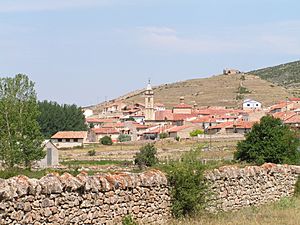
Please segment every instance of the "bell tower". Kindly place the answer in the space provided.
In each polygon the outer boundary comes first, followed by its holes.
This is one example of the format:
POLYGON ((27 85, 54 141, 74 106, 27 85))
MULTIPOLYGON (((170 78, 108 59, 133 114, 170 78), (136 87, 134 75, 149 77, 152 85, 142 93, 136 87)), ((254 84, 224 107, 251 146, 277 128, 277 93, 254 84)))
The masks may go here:
POLYGON ((154 94, 153 90, 151 86, 151 82, 150 79, 149 79, 147 87, 145 93, 145 120, 147 121, 151 120, 155 120, 154 103, 154 94))

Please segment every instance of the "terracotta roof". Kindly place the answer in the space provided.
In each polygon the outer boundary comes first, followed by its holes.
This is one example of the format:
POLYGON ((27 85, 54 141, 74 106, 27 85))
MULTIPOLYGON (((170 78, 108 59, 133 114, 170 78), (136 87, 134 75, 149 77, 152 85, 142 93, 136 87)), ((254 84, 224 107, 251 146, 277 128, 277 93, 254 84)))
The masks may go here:
POLYGON ((60 131, 58 132, 50 138, 53 139, 85 139, 87 136, 87 131, 60 131))
POLYGON ((180 104, 174 106, 173 108, 184 108, 182 109, 189 108, 194 108, 192 106, 184 103, 180 103, 180 104))
POLYGON ((296 113, 291 111, 286 111, 288 112, 283 111, 285 112, 277 112, 273 114, 274 119, 275 118, 278 118, 283 121, 288 119, 294 116, 295 114, 296 116, 296 113))
POLYGON ((178 132, 185 129, 193 127, 194 126, 189 125, 186 125, 182 126, 175 126, 165 131, 172 133, 177 132, 178 132))
POLYGON ((182 121, 190 118, 197 117, 197 115, 193 114, 173 114, 173 120, 176 121, 182 121))
POLYGON ((210 127, 207 129, 212 129, 233 128, 235 126, 236 128, 240 128, 251 129, 255 122, 251 122, 241 121, 235 122, 229 121, 231 122, 227 122, 221 123, 215 126, 210 127))
POLYGON ((110 123, 115 122, 118 120, 114 118, 87 118, 86 121, 88 123, 110 123))
POLYGON ((191 121, 193 123, 205 123, 216 122, 216 118, 212 118, 211 116, 204 116, 202 117, 201 117, 191 121))
POLYGON ((295 115, 291 117, 284 121, 284 123, 289 124, 295 124, 300 123, 300 115, 296 114, 295 115))
POLYGON ((118 132, 115 128, 93 128, 94 129, 92 129, 94 133, 95 131, 95 134, 119 134, 119 130, 118 132))
POLYGON ((172 110, 165 110, 163 111, 159 111, 155 112, 155 120, 161 121, 168 120, 172 120, 174 119, 173 115, 174 115, 172 112, 172 110))
POLYGON ((289 101, 300 101, 300 98, 289 98, 289 101))

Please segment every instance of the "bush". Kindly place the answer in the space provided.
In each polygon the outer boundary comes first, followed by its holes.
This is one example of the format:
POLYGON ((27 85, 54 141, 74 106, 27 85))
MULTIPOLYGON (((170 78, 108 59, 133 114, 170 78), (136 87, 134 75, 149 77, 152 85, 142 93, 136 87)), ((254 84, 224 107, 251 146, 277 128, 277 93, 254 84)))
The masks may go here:
POLYGON ((111 137, 107 136, 105 136, 100 139, 100 143, 104 145, 112 145, 113 143, 111 137))
POLYGON ((194 131, 190 132, 190 136, 192 137, 196 137, 201 134, 204 134, 204 131, 203 130, 195 129, 197 130, 192 130, 194 131))
POLYGON ((122 221, 122 225, 138 225, 136 221, 135 223, 135 221, 132 217, 131 215, 126 215, 128 216, 123 217, 122 221))
POLYGON ((289 127, 285 125, 278 119, 274 118, 271 116, 266 116, 261 119, 260 123, 255 124, 250 132, 246 136, 246 140, 239 142, 237 147, 238 149, 235 155, 235 159, 251 163, 255 163, 259 165, 267 162, 279 164, 299 164, 300 160, 300 152, 298 151, 299 141, 296 135, 296 132, 292 131, 289 127))
POLYGON ((131 141, 131 136, 124 134, 120 134, 118 137, 118 142, 126 142, 131 141))
POLYGON ((175 139, 176 141, 180 141, 180 137, 178 136, 176 136, 175 139))
POLYGON ((153 165, 157 164, 158 160, 156 156, 157 152, 157 150, 154 145, 155 144, 148 144, 140 148, 140 152, 136 154, 135 159, 135 164, 139 166, 141 168, 144 166, 150 167, 151 166, 155 166, 153 165))
POLYGON ((172 212, 175 217, 190 216, 198 212, 204 208, 208 194, 207 193, 207 186, 204 181, 204 177, 203 173, 205 168, 198 158, 201 151, 200 147, 191 150, 183 155, 180 161, 173 161, 168 165, 163 167, 163 169, 167 174, 168 179, 170 184, 170 190, 172 205, 172 212))
POLYGON ((92 149, 88 151, 88 156, 95 156, 96 154, 96 153, 95 149, 92 149))
POLYGON ((160 139, 164 139, 168 137, 168 134, 163 132, 164 133, 160 133, 159 135, 160 139))

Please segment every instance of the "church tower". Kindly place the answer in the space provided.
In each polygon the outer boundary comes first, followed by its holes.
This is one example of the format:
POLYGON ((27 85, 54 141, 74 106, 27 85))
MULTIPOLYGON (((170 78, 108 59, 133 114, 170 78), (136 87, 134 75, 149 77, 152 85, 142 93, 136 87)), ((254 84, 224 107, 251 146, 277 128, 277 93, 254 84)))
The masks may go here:
POLYGON ((155 120, 154 103, 154 94, 153 90, 151 86, 150 80, 149 80, 145 93, 145 120, 147 121, 151 120, 155 120))

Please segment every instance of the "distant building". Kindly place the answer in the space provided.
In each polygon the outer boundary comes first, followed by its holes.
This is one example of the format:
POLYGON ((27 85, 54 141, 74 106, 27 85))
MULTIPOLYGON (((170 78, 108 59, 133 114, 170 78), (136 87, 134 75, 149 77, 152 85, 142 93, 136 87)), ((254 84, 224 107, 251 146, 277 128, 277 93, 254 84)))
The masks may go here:
POLYGON ((40 168, 44 168, 51 167, 59 165, 59 157, 58 148, 49 140, 47 140, 43 142, 43 147, 46 154, 45 158, 37 162, 37 164, 40 168))
POLYGON ((88 108, 86 108, 82 109, 82 110, 85 117, 86 118, 90 117, 94 115, 93 110, 88 108))
POLYGON ((144 111, 145 116, 145 120, 147 121, 151 121, 155 120, 154 102, 154 94, 153 90, 151 86, 150 79, 145 93, 145 113, 144 111))
POLYGON ((262 104, 260 102, 253 100, 249 99, 245 99, 247 100, 244 100, 243 105, 243 110, 261 110, 262 108, 262 104))
POLYGON ((51 138, 52 143, 58 148, 70 148, 83 146, 83 145, 85 141, 86 143, 88 134, 87 131, 62 131, 58 132, 54 135, 51 138))
POLYGON ((175 114, 192 114, 193 106, 189 105, 184 103, 184 97, 180 97, 180 104, 177 105, 173 107, 172 113, 173 112, 175 114))
POLYGON ((235 69, 224 69, 223 72, 224 75, 230 75, 241 74, 241 72, 239 70, 235 69))

